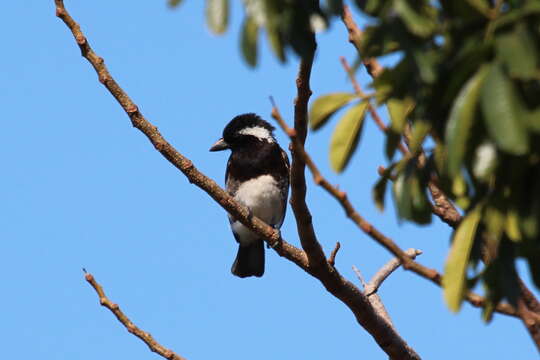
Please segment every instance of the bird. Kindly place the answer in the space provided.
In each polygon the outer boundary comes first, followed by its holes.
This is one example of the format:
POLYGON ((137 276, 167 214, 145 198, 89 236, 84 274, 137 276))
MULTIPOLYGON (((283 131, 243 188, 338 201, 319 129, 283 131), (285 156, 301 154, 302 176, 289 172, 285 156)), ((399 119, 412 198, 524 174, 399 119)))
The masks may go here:
MULTIPOLYGON (((273 133, 275 129, 272 125, 254 113, 246 113, 234 117, 225 127, 221 138, 210 147, 211 152, 227 150, 231 151, 226 167, 225 178, 226 191, 239 203, 247 207, 250 211, 250 215, 254 215, 279 231, 285 217, 289 187, 290 167, 287 154, 279 145, 273 133)), ((229 214, 228 218, 233 235, 238 245, 237 255, 231 269, 232 274, 241 278, 254 276, 259 278, 264 274, 265 266, 265 258, 264 241, 256 234, 250 230, 229 214)))

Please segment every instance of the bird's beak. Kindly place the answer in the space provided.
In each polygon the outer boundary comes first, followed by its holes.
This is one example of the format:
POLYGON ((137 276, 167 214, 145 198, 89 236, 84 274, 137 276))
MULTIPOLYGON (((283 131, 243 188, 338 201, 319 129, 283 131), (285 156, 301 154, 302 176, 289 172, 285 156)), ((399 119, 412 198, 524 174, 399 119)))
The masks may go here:
POLYGON ((213 144, 209 151, 213 152, 225 150, 230 148, 228 144, 225 142, 223 138, 221 138, 213 144))

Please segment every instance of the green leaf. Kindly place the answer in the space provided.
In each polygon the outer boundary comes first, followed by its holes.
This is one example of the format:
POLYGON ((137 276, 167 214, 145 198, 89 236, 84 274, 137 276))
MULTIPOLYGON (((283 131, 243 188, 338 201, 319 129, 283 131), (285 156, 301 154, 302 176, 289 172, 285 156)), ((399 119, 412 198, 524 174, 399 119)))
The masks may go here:
POLYGON ((341 15, 341 14, 343 10, 343 0, 326 0, 327 8, 329 13, 335 15, 341 15))
POLYGON ((384 200, 387 186, 388 182, 388 177, 381 176, 374 186, 372 191, 373 197, 374 200, 377 207, 380 211, 384 211, 384 200))
POLYGON ((476 74, 471 77, 460 91, 451 109, 445 135, 446 139, 448 157, 447 168, 449 174, 452 178, 458 174, 467 150, 466 145, 469 140, 474 121, 476 117, 476 112, 480 90, 484 80, 489 70, 489 66, 482 66, 476 74))
POLYGON ((435 29, 435 24, 430 17, 426 14, 422 14, 415 11, 409 4, 407 0, 394 0, 394 9, 401 17, 409 30, 414 34, 420 37, 427 37, 432 34, 435 29))
POLYGON ((229 11, 229 4, 228 0, 206 0, 206 17, 207 23, 211 31, 216 34, 220 34, 224 33, 227 28, 228 23, 229 11))
POLYGON ((486 127, 491 137, 500 149, 511 154, 520 155, 527 153, 529 146, 529 140, 525 125, 522 122, 519 116, 516 90, 510 80, 505 74, 500 64, 495 63, 490 69, 481 89, 481 106, 486 127))
POLYGON ((251 16, 247 16, 244 21, 242 28, 241 35, 241 45, 242 53, 246 62, 252 67, 255 67, 257 63, 257 46, 258 34, 259 26, 251 16))
POLYGON ((414 101, 411 97, 407 97, 403 99, 395 98, 391 98, 387 100, 387 106, 391 121, 390 127, 394 132, 398 133, 402 133, 404 127, 406 122, 407 116, 410 114, 414 107, 414 101))
POLYGON ((330 147, 330 162, 334 171, 338 172, 342 172, 347 165, 358 144, 361 134, 368 102, 366 101, 361 101, 349 109, 347 111, 341 119, 332 135, 330 147))
POLYGON ((280 62, 284 63, 286 61, 285 50, 285 43, 282 32, 280 26, 282 18, 280 11, 280 2, 273 0, 264 0, 265 22, 266 31, 267 35, 271 48, 271 49, 280 62))
POLYGON ((326 123, 329 118, 336 112, 352 100, 357 97, 355 94, 349 93, 334 93, 325 95, 318 98, 314 101, 311 107, 309 117, 309 121, 311 129, 316 130, 326 123))
POLYGON ((466 0, 467 2, 468 3, 477 10, 486 15, 490 14, 491 9, 489 4, 487 0, 466 0))
POLYGON ((508 67, 510 76, 525 79, 530 79, 534 78, 540 74, 537 66, 538 62, 538 49, 533 38, 524 24, 519 24, 511 31, 502 33, 496 36, 495 41, 498 56, 500 57, 504 64, 508 67))
POLYGON ((506 216, 505 230, 507 235, 509 239, 515 242, 519 242, 522 238, 519 223, 520 223, 519 216, 516 209, 512 207, 508 209, 506 216))
POLYGON ((175 7, 179 5, 184 1, 182 0, 168 0, 168 5, 171 7, 175 7))
POLYGON ((393 187, 393 193, 395 201, 397 205, 397 211, 400 218, 413 221, 419 224, 426 224, 431 222, 431 206, 426 194, 426 184, 422 183, 418 169, 417 159, 404 158, 395 168, 399 173, 393 187), (403 166, 405 168, 400 171, 403 166))
POLYGON ((453 241, 445 267, 445 271, 443 279, 444 297, 450 310, 457 312, 460 308, 466 289, 466 271, 478 224, 480 219, 481 209, 476 206, 462 221, 454 234, 453 241))
POLYGON ((384 211, 384 199, 388 182, 397 163, 394 163, 384 170, 384 172, 376 183, 372 190, 373 198, 377 207, 380 211, 384 211))
POLYGON ((429 133, 432 127, 431 123, 423 120, 418 120, 413 123, 411 138, 409 146, 412 153, 414 153, 419 150, 423 143, 425 138, 429 133))
POLYGON ((387 155, 388 160, 392 160, 399 145, 401 141, 401 136, 400 134, 395 132, 391 129, 390 129, 386 132, 385 153, 386 157, 387 155))
POLYGON ((412 216, 411 197, 410 188, 406 182, 406 175, 404 170, 398 176, 393 185, 393 192, 395 201, 397 206, 396 210, 400 218, 410 219, 412 216))

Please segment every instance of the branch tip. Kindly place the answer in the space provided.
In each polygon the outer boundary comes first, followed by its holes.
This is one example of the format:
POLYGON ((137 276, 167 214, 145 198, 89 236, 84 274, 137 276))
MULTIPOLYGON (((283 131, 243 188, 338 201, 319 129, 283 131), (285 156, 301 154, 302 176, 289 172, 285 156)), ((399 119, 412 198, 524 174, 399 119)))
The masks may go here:
POLYGON ((337 241, 335 247, 331 253, 329 258, 328 259, 328 263, 329 263, 331 267, 333 267, 335 266, 335 262, 336 256, 341 246, 339 241, 337 241))

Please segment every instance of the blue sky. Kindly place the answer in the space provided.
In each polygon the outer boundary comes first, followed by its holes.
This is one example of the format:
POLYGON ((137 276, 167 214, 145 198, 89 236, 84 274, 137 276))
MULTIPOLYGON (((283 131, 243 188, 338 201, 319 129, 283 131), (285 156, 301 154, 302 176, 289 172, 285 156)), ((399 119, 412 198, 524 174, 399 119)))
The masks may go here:
MULTIPOLYGON (((95 295, 83 278, 82 267, 93 273, 109 294, 135 323, 181 355, 191 359, 229 358, 244 359, 308 358, 313 359, 386 359, 385 355, 355 320, 347 308, 326 292, 318 282, 268 250, 266 272, 262 279, 238 279, 229 273, 236 249, 224 211, 169 164, 130 123, 123 111, 101 85, 89 64, 82 58, 66 26, 54 16, 54 1, 6 1, 2 7, 3 54, 0 58, 0 96, 3 114, 0 148, 3 172, 0 178, 0 278, 2 285, 0 335, 2 343, 0 358, 80 359, 113 358, 157 359, 142 343, 124 330, 110 313, 100 306, 95 295)), ((256 112, 269 119, 269 94, 275 98, 284 117, 291 123, 297 61, 292 55, 285 66, 278 64, 263 42, 259 67, 251 71, 242 61, 238 48, 238 29, 242 13, 236 1, 230 29, 224 37, 213 37, 204 25, 202 1, 187 1, 179 10, 171 11, 164 2, 67 1, 66 6, 82 27, 95 51, 105 58, 108 69, 165 137, 202 171, 222 184, 227 154, 207 152, 228 120, 239 113, 256 112)), ((385 282, 379 293, 402 336, 426 359, 489 358, 533 359, 537 354, 528 335, 519 321, 499 315, 488 326, 481 321, 479 311, 466 305, 457 316, 446 309, 439 288, 400 269, 385 282)), ((346 190, 361 213, 404 248, 415 247, 424 250, 420 262, 441 270, 449 240, 449 227, 436 221, 429 228, 399 223, 391 206, 383 214, 375 209, 369 192, 377 177, 377 166, 387 164, 382 155, 383 137, 369 121, 357 153, 343 176, 330 171, 327 152, 334 122, 308 138, 307 148, 331 182, 346 190)), ((368 278, 391 257, 344 217, 339 205, 309 180, 308 199, 318 237, 328 254, 338 240, 342 245, 336 266, 348 278, 357 282, 350 266, 356 265, 368 278)), ((352 90, 337 58, 344 55, 352 62, 354 53, 341 24, 336 22, 330 32, 321 35, 311 84, 315 97, 329 92, 352 90)), ((298 245, 291 209, 281 232, 288 241, 298 245)), ((370 80, 362 71, 358 79, 365 86, 370 80)), ((279 130, 276 136, 285 147, 287 140, 279 130)))

